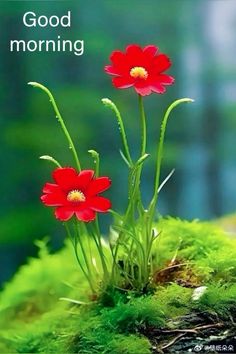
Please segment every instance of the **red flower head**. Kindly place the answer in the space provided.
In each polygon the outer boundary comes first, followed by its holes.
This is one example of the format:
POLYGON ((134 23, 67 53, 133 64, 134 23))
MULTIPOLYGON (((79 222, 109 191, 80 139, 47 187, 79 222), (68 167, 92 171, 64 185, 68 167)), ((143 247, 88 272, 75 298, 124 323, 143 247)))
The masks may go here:
POLYGON ((128 88, 133 86, 137 93, 143 96, 149 95, 153 92, 160 94, 164 93, 166 89, 165 89, 164 85, 170 85, 174 83, 174 78, 163 73, 171 67, 171 60, 164 54, 158 53, 158 48, 153 45, 148 45, 142 49, 139 45, 134 44, 126 47, 125 53, 117 50, 112 52, 110 58, 112 65, 105 66, 105 72, 115 76, 112 80, 113 84, 116 88, 123 89, 128 88))
POLYGON ((56 207, 55 214, 56 218, 62 221, 67 221, 75 214, 77 218, 82 221, 87 222, 94 220, 96 216, 96 212, 107 212, 110 207, 111 209, 111 204, 110 200, 98 195, 100 193, 108 189, 111 184, 111 180, 107 177, 94 177, 94 170, 84 170, 79 173, 73 168, 68 167, 66 168, 58 168, 54 170, 52 175, 55 182, 55 184, 50 183, 46 183, 43 189, 43 194, 41 197, 42 202, 46 205, 56 207))

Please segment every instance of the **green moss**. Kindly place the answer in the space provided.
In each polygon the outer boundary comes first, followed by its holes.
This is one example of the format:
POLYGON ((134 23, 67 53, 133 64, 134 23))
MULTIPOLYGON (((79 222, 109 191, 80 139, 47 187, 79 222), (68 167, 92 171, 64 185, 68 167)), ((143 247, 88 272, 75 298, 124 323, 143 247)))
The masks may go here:
POLYGON ((189 310, 189 304, 191 299, 192 293, 192 289, 180 286, 176 284, 172 284, 164 287, 157 288, 156 295, 153 297, 156 301, 156 307, 157 305, 161 308, 165 315, 165 318, 168 319, 172 318, 186 314, 189 310))
POLYGON ((7 283, 0 297, 0 324, 12 326, 14 322, 21 321, 29 322, 35 319, 42 314, 56 307, 60 297, 67 296, 71 291, 71 283, 74 291, 76 291, 76 287, 80 289, 80 299, 85 299, 84 292, 87 291, 87 285, 82 274, 78 270, 78 268, 75 262, 68 262, 68 259, 71 259, 73 252, 69 245, 57 254, 49 254, 46 244, 42 241, 38 242, 39 249, 39 258, 34 258, 30 259, 27 265, 22 266, 14 277, 11 282, 7 283))
POLYGON ((231 282, 235 282, 236 278, 236 251, 235 242, 233 241, 228 245, 223 247, 217 250, 210 251, 206 257, 198 260, 196 263, 199 269, 201 269, 205 279, 209 282, 213 281, 214 282, 218 282, 221 284, 223 284, 231 282))
POLYGON ((112 339, 110 343, 110 351, 107 351, 107 354, 109 353, 124 354, 150 354, 151 345, 147 339, 132 335, 126 336, 125 336, 120 335, 115 338, 112 339))
MULTIPOLYGON (((213 224, 208 222, 200 222, 196 220, 191 222, 179 220, 181 219, 167 218, 169 219, 162 219, 157 226, 158 231, 160 234, 159 239, 156 243, 156 255, 158 264, 162 264, 177 255, 178 258, 190 261, 196 261, 207 256, 210 252, 220 250, 224 248, 232 249, 232 242, 236 250, 236 243, 234 240, 230 240, 222 230, 213 224)), ((224 258, 227 258, 226 254, 224 258)))
POLYGON ((28 264, 22 267, 1 293, 0 312, 0 352, 37 353, 87 353, 142 354, 151 353, 151 346, 147 338, 141 335, 151 328, 173 328, 175 318, 201 311, 217 314, 220 320, 228 320, 236 314, 236 243, 234 239, 230 239, 223 231, 210 223, 190 222, 170 218, 160 220, 157 226, 160 235, 155 244, 154 254, 155 270, 154 279, 157 285, 151 293, 141 296, 136 293, 121 290, 110 287, 100 296, 99 301, 92 304, 88 297, 88 287, 72 256, 73 251, 68 244, 60 252, 50 255, 44 243, 39 243, 40 250, 38 259, 30 259, 28 264), (208 290, 196 301, 191 299, 195 287, 205 285, 208 290), (66 297, 91 303, 89 305, 80 306, 64 301, 60 301, 59 297, 66 297))
POLYGON ((189 309, 189 302, 191 299, 192 293, 192 289, 182 287, 176 284, 172 284, 165 287, 157 287, 155 294, 140 297, 128 296, 130 298, 129 302, 123 303, 119 303, 113 308, 103 308, 101 311, 100 318, 107 328, 116 332, 134 333, 147 328, 150 327, 160 328, 166 325, 166 322, 171 318, 185 314, 189 309))
POLYGON ((69 350, 76 353, 90 354, 108 354, 112 353, 117 354, 149 354, 151 345, 147 339, 143 337, 136 335, 132 335, 118 334, 107 330, 101 327, 93 327, 77 336, 74 339, 74 341, 69 350))
POLYGON ((211 284, 206 291, 194 307, 198 310, 203 311, 215 312, 218 316, 224 320, 231 320, 231 318, 235 316, 236 312, 236 284, 231 285, 227 284, 223 286, 218 284, 211 284))
POLYGON ((10 354, 17 353, 11 349, 13 348, 9 349, 11 348, 5 343, 4 344, 5 340, 1 338, 1 335, 0 337, 0 353, 8 354, 8 353, 10 354))
POLYGON ((64 336, 64 326, 70 327, 70 322, 66 309, 58 309, 58 308, 46 314, 24 328, 19 328, 16 334, 15 331, 11 331, 5 334, 5 342, 18 353, 65 353, 68 348, 64 336))
POLYGON ((121 304, 117 305, 114 309, 104 309, 101 314, 101 321, 106 324, 107 327, 117 332, 137 332, 138 329, 142 327, 153 326, 160 327, 165 324, 164 317, 164 313, 161 308, 153 297, 148 296, 135 299, 132 299, 129 303, 125 304, 121 304))

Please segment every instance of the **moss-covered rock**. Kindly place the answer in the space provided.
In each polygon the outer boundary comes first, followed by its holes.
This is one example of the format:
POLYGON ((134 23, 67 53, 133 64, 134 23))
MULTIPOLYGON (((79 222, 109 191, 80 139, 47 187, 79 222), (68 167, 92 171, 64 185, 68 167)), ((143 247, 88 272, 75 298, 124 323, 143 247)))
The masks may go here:
POLYGON ((57 254, 50 254, 44 242, 39 243, 40 250, 38 259, 30 259, 27 265, 23 266, 6 286, 1 295, 0 308, 0 353, 85 353, 143 354, 155 351, 178 352, 177 344, 180 339, 185 341, 185 349, 193 347, 195 338, 200 336, 208 343, 210 337, 208 331, 214 331, 220 335, 226 331, 231 332, 236 316, 236 241, 215 225, 196 221, 190 222, 170 218, 160 220, 156 227, 160 235, 156 242, 153 256, 155 265, 154 280, 155 285, 151 292, 142 295, 123 289, 107 288, 96 302, 89 299, 89 289, 72 256, 72 250, 69 243, 57 254), (202 289, 196 297, 196 287, 202 289))

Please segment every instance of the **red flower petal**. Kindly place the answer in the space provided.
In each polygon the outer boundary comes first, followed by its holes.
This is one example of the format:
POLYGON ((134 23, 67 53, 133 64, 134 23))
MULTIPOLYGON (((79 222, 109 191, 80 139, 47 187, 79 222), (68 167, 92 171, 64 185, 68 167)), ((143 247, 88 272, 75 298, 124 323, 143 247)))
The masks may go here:
POLYGON ((89 200, 89 205, 92 210, 99 212, 107 212, 111 207, 111 203, 109 199, 99 196, 95 197, 94 197, 89 200))
POLYGON ((126 47, 126 53, 127 57, 130 56, 128 57, 133 57, 142 55, 143 52, 142 49, 139 45, 135 44, 131 44, 126 47))
POLYGON ((119 70, 115 67, 111 65, 107 65, 107 67, 106 65, 104 69, 105 71, 105 72, 111 75, 118 75, 120 74, 119 70))
POLYGON ((84 209, 80 211, 76 211, 75 213, 77 218, 82 221, 87 222, 94 220, 96 218, 96 214, 95 211, 92 210, 88 208, 89 209, 84 209))
POLYGON ((159 94, 163 94, 166 90, 164 86, 162 86, 159 82, 155 82, 157 83, 154 83, 150 86, 152 91, 153 91, 159 94))
POLYGON ((144 53, 150 55, 150 57, 154 57, 158 51, 158 47, 157 47, 154 45, 147 45, 149 46, 145 46, 143 50, 144 53))
POLYGON ((65 167, 67 168, 59 168, 55 169, 53 173, 53 177, 55 181, 61 188, 65 190, 69 190, 74 188, 77 175, 77 173, 75 169, 70 167, 65 167))
POLYGON ((150 95, 152 92, 151 88, 148 86, 143 87, 139 87, 135 86, 135 91, 142 96, 150 95))
POLYGON ((166 70, 171 66, 171 62, 169 58, 164 54, 159 54, 159 55, 153 58, 153 68, 154 72, 159 73, 161 73, 166 70))
POLYGON ((90 196, 94 196, 106 190, 110 187, 111 183, 111 180, 107 177, 99 177, 91 181, 86 192, 87 195, 90 196))
POLYGON ((166 85, 170 85, 174 83, 174 81, 175 81, 173 77, 168 75, 162 74, 161 74, 157 76, 156 79, 157 80, 161 83, 166 85))
POLYGON ((46 183, 43 188, 43 193, 52 193, 57 191, 59 187, 57 184, 47 183, 46 183))
POLYGON ((114 51, 113 51, 110 57, 111 62, 115 65, 119 66, 121 62, 123 62, 125 59, 125 54, 122 52, 118 50, 114 51))
POLYGON ((67 202, 65 197, 61 191, 56 191, 58 192, 46 194, 41 196, 41 201, 47 206, 63 206, 67 202))
POLYGON ((149 55, 145 55, 145 54, 142 49, 139 45, 134 44, 132 45, 127 46, 126 51, 126 60, 127 70, 126 72, 128 75, 132 67, 138 66, 147 67, 150 61, 149 55))
MULTIPOLYGON (((120 51, 115 51, 111 54, 110 59, 113 65, 107 70, 114 70, 115 75, 120 75, 125 72, 127 71, 127 64, 126 55, 120 51), (111 69, 112 66, 113 69, 111 69)), ((113 73, 108 73, 111 74, 113 75, 113 73)), ((107 69, 105 69, 106 72, 107 69)))
POLYGON ((92 170, 84 170, 80 172, 76 179, 76 184, 75 189, 81 189, 83 191, 85 190, 92 179, 94 175, 94 171, 92 170))
POLYGON ((131 77, 116 77, 112 79, 113 85, 117 88, 121 89, 124 88, 128 88, 134 85, 135 80, 131 77))
POLYGON ((73 216, 74 212, 74 211, 67 207, 63 206, 61 207, 56 208, 55 213, 56 218, 62 221, 66 221, 70 219, 73 216))

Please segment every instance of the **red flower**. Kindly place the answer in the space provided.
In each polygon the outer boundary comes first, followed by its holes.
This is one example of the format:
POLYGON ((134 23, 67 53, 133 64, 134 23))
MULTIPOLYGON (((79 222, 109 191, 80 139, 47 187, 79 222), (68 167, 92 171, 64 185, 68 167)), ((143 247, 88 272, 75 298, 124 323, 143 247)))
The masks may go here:
POLYGON ((151 94, 153 92, 160 94, 164 93, 166 89, 165 89, 164 85, 170 85, 174 83, 174 78, 163 73, 171 67, 171 60, 164 54, 158 53, 158 48, 153 45, 148 45, 142 49, 139 45, 134 44, 126 47, 125 53, 117 50, 112 52, 110 58, 112 65, 105 66, 105 72, 115 76, 112 80, 113 84, 116 88, 123 89, 128 88, 133 86, 137 93, 143 96, 151 94))
POLYGON ((46 205, 56 207, 55 214, 56 218, 62 221, 67 221, 75 214, 77 218, 82 221, 87 222, 94 220, 96 216, 96 212, 107 212, 110 207, 111 209, 111 204, 110 200, 98 195, 100 193, 108 189, 111 184, 111 180, 107 177, 94 177, 94 170, 84 170, 79 173, 73 168, 68 167, 66 168, 58 168, 54 170, 52 175, 55 182, 55 184, 50 183, 46 183, 43 189, 43 194, 41 197, 42 202, 46 205))

